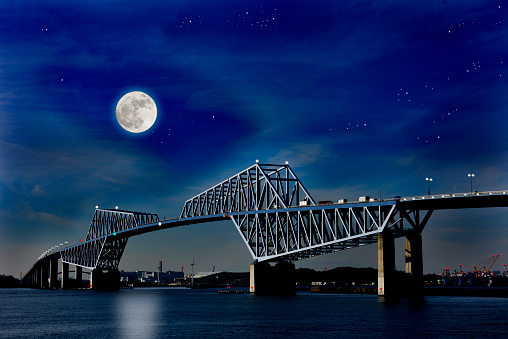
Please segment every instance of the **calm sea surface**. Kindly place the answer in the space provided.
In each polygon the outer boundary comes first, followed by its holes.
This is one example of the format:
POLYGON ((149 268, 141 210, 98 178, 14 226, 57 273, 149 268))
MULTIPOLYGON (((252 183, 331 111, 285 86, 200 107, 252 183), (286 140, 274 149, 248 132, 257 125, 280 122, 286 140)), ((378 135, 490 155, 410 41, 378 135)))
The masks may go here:
POLYGON ((219 294, 214 290, 196 290, 173 288, 138 288, 113 292, 13 289, 0 289, 0 338, 71 337, 104 338, 162 338, 167 337, 190 338, 252 338, 259 337, 280 338, 385 337, 402 338, 413 337, 508 338, 508 298, 448 297, 426 297, 422 304, 417 305, 403 299, 394 303, 386 303, 376 296, 362 295, 313 294, 299 291, 295 297, 277 297, 242 294, 219 294))

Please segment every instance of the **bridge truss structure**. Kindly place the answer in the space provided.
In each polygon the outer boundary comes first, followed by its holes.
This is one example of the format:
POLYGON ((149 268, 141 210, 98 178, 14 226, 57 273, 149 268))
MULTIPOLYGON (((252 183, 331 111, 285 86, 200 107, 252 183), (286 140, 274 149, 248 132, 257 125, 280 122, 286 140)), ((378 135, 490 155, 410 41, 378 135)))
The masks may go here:
POLYGON ((298 206, 300 199, 311 205, 317 205, 313 199, 292 170, 288 165, 266 165, 256 164, 190 199, 185 203, 180 218, 245 211, 258 211, 298 206))
POLYGON ((62 262, 93 270, 98 268, 117 269, 129 237, 167 228, 229 219, 233 222, 255 262, 270 261, 294 261, 328 253, 344 250, 377 242, 379 233, 388 232, 395 238, 404 236, 409 232, 420 234, 428 222, 434 210, 446 209, 490 207, 508 207, 508 196, 507 191, 401 198, 360 202, 317 204, 288 164, 283 165, 263 164, 257 163, 186 201, 179 218, 160 221, 156 214, 110 209, 96 209, 85 241, 42 256, 24 276, 33 276, 38 267, 44 267, 46 261, 61 258, 62 262))
POLYGON ((390 229, 395 237, 404 236, 404 225, 411 225, 418 229, 423 229, 433 211, 426 211, 422 220, 419 216, 419 211, 411 211, 399 210, 395 205, 361 206, 343 206, 339 207, 321 206, 307 209, 291 210, 283 210, 253 214, 249 213, 233 213, 229 216, 236 226, 255 261, 289 260, 294 261, 328 253, 334 252, 377 242, 377 235, 386 229, 390 229))
POLYGON ((127 243, 128 237, 121 237, 120 232, 135 228, 141 225, 150 224, 160 221, 156 214, 125 211, 121 210, 97 209, 96 208, 85 242, 71 247, 66 248, 60 251, 61 257, 63 262, 91 269, 99 268, 114 269, 118 268, 119 263, 124 250, 127 243))
POLYGON ((406 208, 407 204, 401 203, 399 199, 358 203, 334 204, 327 204, 318 205, 297 177, 289 165, 276 165, 256 164, 188 200, 185 204, 180 218, 198 217, 222 214, 233 222, 255 261, 273 261, 288 260, 293 261, 319 255, 377 242, 377 235, 385 229, 390 229, 395 236, 404 236, 404 229, 411 228, 421 232, 432 214, 432 209, 421 214, 418 208, 406 208))

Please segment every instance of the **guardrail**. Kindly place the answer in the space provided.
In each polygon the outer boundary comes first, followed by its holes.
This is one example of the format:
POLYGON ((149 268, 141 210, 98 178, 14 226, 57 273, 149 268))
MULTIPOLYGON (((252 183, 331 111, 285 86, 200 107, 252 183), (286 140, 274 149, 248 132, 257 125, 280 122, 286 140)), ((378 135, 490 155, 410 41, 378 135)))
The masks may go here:
POLYGON ((504 195, 508 194, 508 190, 504 190, 506 191, 490 191, 480 192, 474 191, 476 192, 460 193, 438 194, 421 196, 405 197, 400 199, 401 201, 422 200, 426 199, 447 198, 464 197, 469 196, 473 196, 496 195, 504 195))

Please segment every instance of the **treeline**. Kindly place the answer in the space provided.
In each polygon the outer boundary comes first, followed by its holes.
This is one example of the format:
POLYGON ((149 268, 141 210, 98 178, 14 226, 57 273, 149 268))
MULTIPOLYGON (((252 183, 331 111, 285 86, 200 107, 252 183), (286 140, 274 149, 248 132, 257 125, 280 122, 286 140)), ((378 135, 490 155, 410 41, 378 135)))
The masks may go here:
POLYGON ((0 288, 9 288, 20 287, 20 284, 19 280, 10 275, 8 276, 4 275, 0 275, 0 288))

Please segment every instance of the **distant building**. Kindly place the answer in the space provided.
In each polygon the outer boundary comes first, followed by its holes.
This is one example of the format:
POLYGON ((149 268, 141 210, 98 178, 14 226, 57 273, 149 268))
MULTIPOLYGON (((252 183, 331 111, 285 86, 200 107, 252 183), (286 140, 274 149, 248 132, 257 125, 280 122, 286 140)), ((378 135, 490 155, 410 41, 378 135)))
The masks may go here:
POLYGON ((121 271, 120 276, 120 281, 131 282, 149 282, 172 283, 177 279, 183 279, 184 275, 184 272, 172 271, 161 272, 157 271, 141 271, 129 272, 121 271))
POLYGON ((120 281, 129 282, 133 282, 138 281, 138 276, 137 272, 127 272, 121 271, 120 274, 120 281))
POLYGON ((206 277, 213 275, 222 273, 222 271, 219 271, 215 272, 199 272, 196 274, 194 276, 195 279, 198 279, 206 277))

